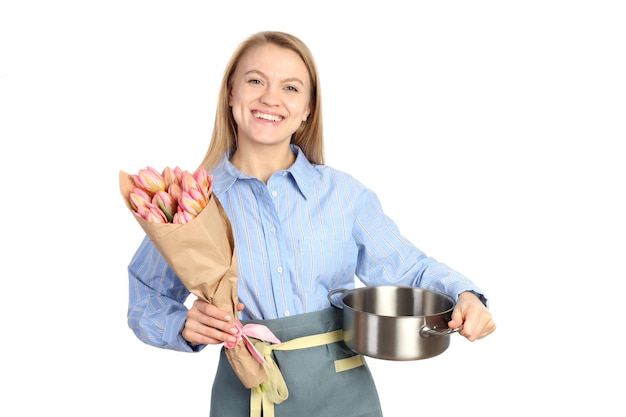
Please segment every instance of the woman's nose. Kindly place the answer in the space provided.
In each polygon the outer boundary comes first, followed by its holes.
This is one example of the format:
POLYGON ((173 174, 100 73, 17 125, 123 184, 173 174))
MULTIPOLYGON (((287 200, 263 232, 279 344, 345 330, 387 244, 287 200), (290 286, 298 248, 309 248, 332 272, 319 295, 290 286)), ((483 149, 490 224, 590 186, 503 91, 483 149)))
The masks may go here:
POLYGON ((260 99, 264 104, 273 105, 275 105, 279 103, 279 97, 278 92, 276 89, 268 87, 263 92, 260 99))

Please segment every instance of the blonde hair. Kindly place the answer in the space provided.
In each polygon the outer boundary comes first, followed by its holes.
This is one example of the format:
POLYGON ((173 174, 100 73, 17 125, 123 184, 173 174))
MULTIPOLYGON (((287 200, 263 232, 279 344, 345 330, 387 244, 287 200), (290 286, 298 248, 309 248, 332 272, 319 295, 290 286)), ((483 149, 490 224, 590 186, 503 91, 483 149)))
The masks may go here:
POLYGON ((308 71, 311 85, 310 98, 310 106, 311 112, 306 122, 302 124, 292 136, 291 143, 299 146, 310 162, 317 164, 324 164, 324 151, 321 104, 321 94, 319 84, 319 74, 312 54, 307 46, 298 38, 287 33, 274 31, 263 31, 252 35, 240 44, 231 57, 226 67, 218 96, 218 100, 213 131, 210 143, 201 165, 209 170, 215 167, 227 151, 231 154, 235 151, 237 144, 237 127, 229 103, 229 95, 235 71, 242 56, 251 48, 270 43, 293 51, 301 57, 308 71))

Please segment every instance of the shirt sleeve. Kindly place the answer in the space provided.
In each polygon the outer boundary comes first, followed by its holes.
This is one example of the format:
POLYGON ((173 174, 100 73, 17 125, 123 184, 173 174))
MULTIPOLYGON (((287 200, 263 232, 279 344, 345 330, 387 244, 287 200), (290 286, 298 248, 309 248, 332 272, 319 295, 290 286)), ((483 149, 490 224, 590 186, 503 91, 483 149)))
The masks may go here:
POLYGON ((433 258, 428 256, 400 234, 398 226, 384 213, 381 203, 375 193, 364 187, 359 194, 355 208, 355 222, 353 233, 359 252, 359 261, 357 265, 356 276, 366 285, 405 285, 424 288, 445 293, 457 300, 460 293, 467 291, 473 291, 487 307, 488 302, 481 289, 465 276, 433 258))
POLYGON ((141 341, 152 346, 179 351, 191 352, 202 350, 203 345, 192 348, 181 335, 186 319, 187 308, 184 304, 190 293, 185 287, 152 243, 146 236, 128 266, 129 282, 129 304, 127 316, 129 327, 141 341))

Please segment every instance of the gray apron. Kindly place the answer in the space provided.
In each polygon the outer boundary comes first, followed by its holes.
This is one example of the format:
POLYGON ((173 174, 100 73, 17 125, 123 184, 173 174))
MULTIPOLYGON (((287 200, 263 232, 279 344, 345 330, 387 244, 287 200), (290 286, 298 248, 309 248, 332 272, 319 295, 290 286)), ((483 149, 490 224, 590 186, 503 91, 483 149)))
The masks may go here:
MULTIPOLYGON (((363 357, 350 350, 343 341, 293 350, 273 350, 271 354, 283 377, 288 389, 288 398, 279 404, 274 404, 274 417, 281 417, 383 417, 378 395, 371 373, 363 357), (341 366, 347 362, 349 366, 341 366)), ((222 348, 213 386, 211 400, 211 417, 250 417, 251 391, 242 384, 233 370, 222 348)), ((253 320, 241 324, 254 323, 266 325, 282 343, 306 336, 322 334, 342 329, 342 311, 336 308, 331 308, 320 311, 272 320, 253 320)))

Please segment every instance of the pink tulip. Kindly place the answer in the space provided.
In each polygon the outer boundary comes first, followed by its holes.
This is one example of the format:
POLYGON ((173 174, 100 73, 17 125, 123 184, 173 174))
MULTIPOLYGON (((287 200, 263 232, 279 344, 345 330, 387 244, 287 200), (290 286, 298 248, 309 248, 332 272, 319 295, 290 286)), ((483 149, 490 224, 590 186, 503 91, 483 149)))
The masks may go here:
POLYGON ((175 168, 167 167, 163 170, 162 176, 164 179, 166 187, 167 188, 174 183, 179 183, 182 179, 182 175, 183 171, 177 166, 175 168))
POLYGON ((206 204, 202 205, 201 201, 196 200, 191 193, 195 193, 196 197, 199 192, 196 190, 190 190, 190 192, 182 191, 178 202, 179 204, 179 208, 187 212, 194 217, 197 216, 206 204))
POLYGON ((160 208, 164 214, 169 223, 173 218, 173 213, 175 213, 177 209, 177 200, 173 198, 170 194, 164 191, 158 191, 152 199, 152 203, 160 208))
POLYGON ((205 195, 205 193, 199 190, 195 189, 190 189, 188 192, 191 197, 192 198, 202 207, 200 208, 205 208, 208 203, 208 196, 205 195))
POLYGON ((151 201, 150 196, 141 188, 135 187, 129 196, 129 200, 133 208, 133 209, 137 210, 138 207, 148 205, 152 202, 151 201))
POLYGON ((174 199, 175 199, 177 202, 182 191, 181 186, 177 183, 174 183, 170 184, 167 190, 168 194, 174 199))
POLYGON ((181 187, 184 192, 188 192, 188 190, 193 189, 197 189, 199 188, 196 180, 192 174, 188 171, 183 171, 183 173, 181 183, 181 187))
POLYGON ((133 176, 134 181, 136 186, 145 190, 149 195, 153 196, 158 191, 166 189, 165 185, 165 181, 161 174, 152 167, 147 167, 147 168, 139 170, 138 174, 133 176))
POLYGON ((184 210, 179 206, 177 213, 174 215, 173 219, 173 223, 180 224, 185 224, 192 220, 196 216, 193 216, 188 212, 184 210))
POLYGON ((198 189, 208 198, 211 192, 213 176, 208 175, 207 170, 203 167, 196 170, 193 176, 196 181, 198 189))
POLYGON ((137 210, 137 215, 138 215, 145 220, 152 223, 168 223, 167 219, 164 213, 158 207, 153 205, 154 204, 150 204, 145 206, 140 206, 137 210))

